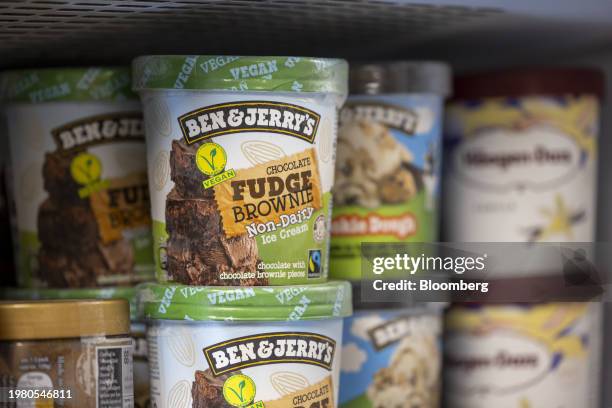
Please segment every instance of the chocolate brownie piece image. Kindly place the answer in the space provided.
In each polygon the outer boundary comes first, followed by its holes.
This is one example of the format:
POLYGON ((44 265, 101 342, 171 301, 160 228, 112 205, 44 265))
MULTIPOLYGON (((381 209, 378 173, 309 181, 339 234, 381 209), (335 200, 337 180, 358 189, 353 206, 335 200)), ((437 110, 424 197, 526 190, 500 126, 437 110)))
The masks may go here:
POLYGON ((245 234, 239 236, 227 238, 223 234, 220 238, 220 242, 229 261, 228 266, 235 269, 255 271, 259 260, 258 257, 258 250, 256 242, 254 238, 250 238, 245 234))
POLYGON ((186 198, 201 198, 213 196, 213 190, 203 188, 202 182, 209 177, 197 169, 196 160, 197 149, 200 144, 187 145, 184 141, 174 140, 172 143, 172 149, 170 155, 170 160, 171 180, 175 183, 175 187, 181 197, 186 198))
POLYGON ((133 272, 134 254, 131 244, 125 240, 119 240, 107 245, 99 243, 93 249, 76 254, 70 254, 43 246, 38 255, 40 278, 50 287, 63 287, 74 288, 99 286, 104 276, 120 274, 127 277, 133 272))
POLYGON ((195 373, 195 379, 192 385, 192 408, 232 408, 232 406, 226 402, 223 393, 223 385, 230 375, 222 375, 218 377, 214 377, 209 368, 205 371, 197 370, 195 373))
POLYGON ((82 187, 74 179, 71 174, 70 167, 73 159, 77 155, 82 152, 79 151, 71 153, 62 152, 52 153, 46 153, 42 171, 44 183, 44 188, 49 194, 52 200, 61 203, 81 201, 77 191, 82 187))
MULTIPOLYGON (((103 261, 104 267, 95 271, 98 278, 104 275, 120 275, 127 278, 133 273, 134 269, 135 258, 134 249, 130 241, 125 239, 121 239, 107 244, 98 243, 98 251, 103 261)), ((121 284, 119 281, 117 284, 121 284)))
POLYGON ((46 283, 49 287, 65 287, 69 288, 88 287, 92 287, 96 285, 95 275, 87 268, 83 267, 71 256, 57 251, 49 250, 44 247, 42 247, 38 254, 39 270, 39 274, 42 281, 46 283))
POLYGON ((210 198, 182 198, 175 187, 168 195, 166 199, 166 227, 168 232, 173 236, 179 235, 184 236, 190 236, 194 239, 203 239, 203 237, 215 237, 222 234, 221 225, 221 219, 214 199, 210 198))
POLYGON ((40 205, 37 219, 39 239, 44 247, 50 249, 59 250, 64 253, 77 254, 92 250, 96 245, 99 238, 99 233, 97 221, 88 201, 84 201, 61 205, 51 199, 47 199, 40 205))
POLYGON ((194 240, 183 236, 175 235, 168 242, 167 250, 168 268, 169 277, 173 281, 189 285, 242 286, 262 286, 268 284, 268 279, 263 278, 243 279, 220 279, 220 274, 224 272, 228 273, 255 272, 259 261, 256 244, 254 240, 245 236, 228 239, 224 237, 211 237, 200 240, 194 240))

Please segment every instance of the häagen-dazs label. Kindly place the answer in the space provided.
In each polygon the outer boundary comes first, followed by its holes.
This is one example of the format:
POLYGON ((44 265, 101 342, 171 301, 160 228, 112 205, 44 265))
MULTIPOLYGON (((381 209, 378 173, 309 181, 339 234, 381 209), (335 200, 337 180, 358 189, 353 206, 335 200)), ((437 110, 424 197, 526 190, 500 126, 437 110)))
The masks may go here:
POLYGON ((445 143, 445 238, 454 241, 514 241, 518 242, 563 241, 587 242, 594 240, 595 191, 597 160, 598 100, 590 96, 573 97, 567 96, 558 98, 537 97, 485 99, 478 103, 458 102, 452 103, 447 113, 445 143))
POLYGON ((477 408, 484 407, 517 408, 553 407, 566 408, 579 406, 589 408, 598 407, 601 322, 601 304, 560 303, 556 304, 517 306, 491 306, 454 307, 447 317, 448 332, 445 339, 445 381, 447 385, 449 406, 455 408, 477 408))
POLYGON ((334 189, 334 208, 332 220, 331 268, 335 278, 360 279, 361 242, 430 242, 438 239, 437 203, 440 162, 440 146, 442 97, 431 94, 416 95, 398 94, 399 95, 351 96, 341 112, 337 152, 337 161, 334 189))

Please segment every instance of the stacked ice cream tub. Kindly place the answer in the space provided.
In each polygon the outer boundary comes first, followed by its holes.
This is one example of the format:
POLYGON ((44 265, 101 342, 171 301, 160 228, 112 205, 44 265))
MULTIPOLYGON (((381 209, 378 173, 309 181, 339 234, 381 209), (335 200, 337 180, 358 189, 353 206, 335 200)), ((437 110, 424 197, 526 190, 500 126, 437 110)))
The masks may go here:
MULTIPOLYGON (((449 407, 599 407, 599 370, 601 347, 601 302, 560 302, 572 289, 590 282, 597 286, 597 277, 556 269, 538 254, 538 242, 591 243, 595 239, 596 213, 597 144, 599 125, 599 106, 603 91, 603 74, 589 69, 562 68, 518 70, 460 77, 455 82, 455 100, 449 104, 445 136, 444 237, 451 242, 522 242, 524 253, 532 252, 537 262, 529 263, 516 259, 513 266, 492 276, 506 299, 502 304, 493 296, 490 303, 454 305, 448 314, 446 323, 445 366, 446 402, 449 407), (550 301, 542 303, 523 295, 532 290, 550 301), (523 303, 515 303, 512 296, 522 299, 523 303)), ((585 260, 580 256, 571 256, 570 263, 585 260)))
POLYGON ((353 283, 355 314, 344 322, 343 359, 340 388, 340 406, 356 408, 411 407, 435 408, 440 405, 441 367, 442 306, 433 304, 404 302, 383 302, 379 299, 365 299, 361 297, 362 269, 362 243, 369 242, 394 244, 409 243, 434 243, 438 241, 438 204, 443 106, 450 89, 450 69, 439 62, 407 62, 377 63, 351 66, 349 98, 340 115, 332 224, 331 263, 331 276, 348 279, 353 283))
MULTIPOLYGON (((152 251, 150 207, 146 172, 144 127, 140 102, 131 88, 131 73, 127 67, 89 67, 91 68, 37 69, 5 72, 1 75, 3 115, 7 122, 11 166, 10 195, 15 205, 14 223, 18 289, 4 291, 2 295, 7 300, 0 305, 0 342, 12 357, 0 365, 0 374, 6 386, 27 389, 45 387, 65 394, 48 394, 34 400, 50 400, 67 407, 94 406, 145 406, 148 395, 148 376, 145 369, 136 370, 136 388, 132 379, 134 343, 130 338, 130 315, 136 324, 135 309, 129 310, 127 302, 135 300, 135 285, 153 279, 154 265, 152 251), (118 364, 124 375, 109 377, 109 370, 118 364), (129 339, 118 342, 112 339, 122 335, 129 339)), ((136 336, 143 337, 143 327, 131 326, 136 336)), ((139 361, 147 365, 144 351, 139 361)))
POLYGON ((351 286, 345 281, 328 281, 330 220, 338 110, 346 98, 348 66, 344 60, 286 57, 185 56, 143 56, 133 62, 134 87, 140 94, 144 110, 157 282, 141 290, 139 303, 147 320, 152 406, 172 408, 237 407, 337 407, 343 318, 351 314, 351 286))

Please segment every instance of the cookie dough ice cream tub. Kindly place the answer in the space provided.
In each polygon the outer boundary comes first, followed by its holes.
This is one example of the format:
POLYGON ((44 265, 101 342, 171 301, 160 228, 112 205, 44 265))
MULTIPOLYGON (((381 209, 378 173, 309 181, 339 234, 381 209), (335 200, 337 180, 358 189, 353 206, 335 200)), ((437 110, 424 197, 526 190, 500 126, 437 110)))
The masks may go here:
POLYGON ((92 407, 134 408, 132 373, 133 341, 129 335, 130 325, 128 303, 124 300, 58 300, 45 301, 0 302, 0 382, 3 388, 2 406, 15 407, 64 407, 69 408, 92 407))
POLYGON ((350 66, 350 96, 340 115, 334 193, 334 205, 332 222, 331 269, 336 278, 360 279, 360 251, 362 242, 430 242, 438 240, 438 202, 441 149, 442 115, 444 97, 450 93, 450 68, 444 64, 428 62, 397 62, 393 63, 350 66))
POLYGON ((589 242, 595 239, 597 147, 600 102, 603 92, 603 74, 597 70, 566 68, 511 71, 459 78, 455 85, 456 100, 449 105, 446 118, 445 145, 444 228, 445 239, 452 241, 500 241, 523 242, 552 241, 589 242))
POLYGON ((182 56, 146 56, 134 61, 134 82, 144 104, 158 280, 195 285, 276 285, 324 282, 327 278, 329 223, 334 165, 337 111, 347 94, 347 63, 342 60, 283 57, 182 56))
POLYGON ((497 407, 503 408, 530 407, 552 407, 565 408, 576 407, 599 408, 601 347, 601 331, 602 309, 600 303, 551 303, 547 304, 453 306, 446 318, 445 359, 445 383, 448 407, 464 408, 497 407))
POLYGON ((440 405, 441 363, 442 358, 441 343, 442 319, 441 308, 424 306, 408 308, 401 308, 396 304, 389 307, 372 309, 358 308, 352 316, 345 319, 343 338, 342 361, 339 402, 342 408, 372 408, 405 407, 436 408, 440 405))
POLYGON ((252 287, 199 287, 167 284, 150 287, 143 295, 145 313, 149 319, 148 338, 153 406, 161 408, 252 407, 279 408, 318 407, 337 407, 342 337, 342 318, 351 314, 351 289, 349 283, 333 281, 329 283, 299 286, 252 287))
POLYGON ((128 68, 71 68, 13 71, 2 74, 4 110, 8 123, 18 231, 18 283, 23 287, 44 287, 69 288, 123 285, 150 279, 153 273, 150 208, 147 181, 143 123, 140 103, 130 89, 130 77, 128 68))

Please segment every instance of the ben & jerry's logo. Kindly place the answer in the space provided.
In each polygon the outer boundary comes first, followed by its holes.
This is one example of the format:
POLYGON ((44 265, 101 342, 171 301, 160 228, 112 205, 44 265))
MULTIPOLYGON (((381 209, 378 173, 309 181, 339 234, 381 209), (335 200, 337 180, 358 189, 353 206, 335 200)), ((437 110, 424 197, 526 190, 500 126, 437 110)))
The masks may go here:
POLYGON ((411 135, 416 133, 418 121, 418 116, 415 111, 404 107, 380 103, 354 102, 347 102, 343 108, 340 115, 340 125, 360 120, 365 121, 378 123, 404 132, 411 135))
POLYGON ((413 326, 411 323, 409 318, 405 317, 400 317, 384 323, 373 328, 368 331, 368 334, 372 343, 377 350, 383 349, 401 340, 413 333, 413 326))
POLYGON ((192 111, 177 118, 185 140, 189 144, 226 134, 241 132, 269 132, 283 134, 299 138, 310 143, 314 143, 321 116, 313 111, 297 105, 282 103, 262 101, 245 101, 241 102, 227 103, 209 106, 192 111))
POLYGON ((207 347, 203 350, 213 375, 217 376, 244 368, 262 365, 282 363, 301 363, 319 366, 331 371, 335 353, 336 345, 335 341, 329 337, 305 332, 277 332, 253 336, 241 337, 207 347))
POLYGON ((131 141, 144 142, 144 131, 142 114, 138 112, 125 112, 94 116, 78 120, 52 130, 51 132, 59 151, 67 151, 77 149, 84 149, 89 146, 120 141, 131 141))

